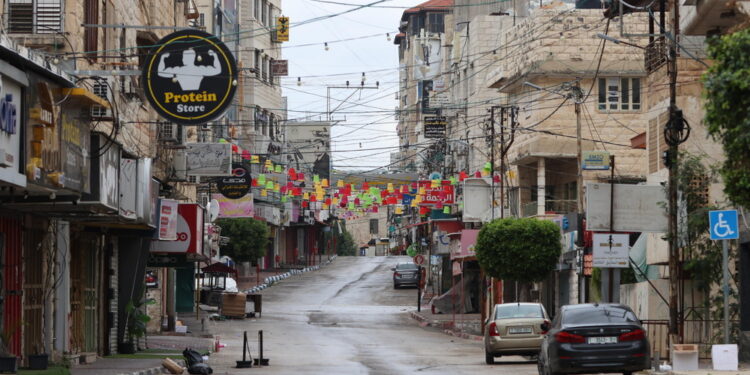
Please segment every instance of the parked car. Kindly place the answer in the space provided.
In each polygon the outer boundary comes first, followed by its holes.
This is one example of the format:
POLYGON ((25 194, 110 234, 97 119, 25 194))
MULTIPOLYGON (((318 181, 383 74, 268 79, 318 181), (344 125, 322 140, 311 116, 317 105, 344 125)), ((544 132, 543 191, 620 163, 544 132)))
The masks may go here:
POLYGON ((393 283, 394 289, 398 288, 405 285, 409 285, 418 286, 418 279, 419 269, 417 265, 413 263, 400 263, 390 270, 394 271, 393 272, 393 283))
POLYGON ((507 303, 495 305, 492 312, 485 325, 484 335, 485 353, 486 364, 493 364, 496 357, 504 355, 523 355, 534 356, 538 354, 545 333, 544 326, 550 324, 548 316, 543 306, 538 303, 507 303))
POLYGON ((580 304, 562 306, 560 313, 555 317, 548 332, 544 338, 538 360, 538 370, 540 375, 549 375, 579 373, 620 373, 630 375, 634 372, 650 368, 650 348, 646 333, 637 317, 628 306, 617 304, 580 304))

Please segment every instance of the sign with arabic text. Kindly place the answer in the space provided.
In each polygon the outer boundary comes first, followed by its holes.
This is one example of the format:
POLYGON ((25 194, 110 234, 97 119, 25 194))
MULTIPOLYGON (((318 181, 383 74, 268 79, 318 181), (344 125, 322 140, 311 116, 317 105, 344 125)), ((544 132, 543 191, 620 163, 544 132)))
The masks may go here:
POLYGON ((426 116, 423 121, 424 123, 424 137, 430 139, 439 138, 443 138, 446 136, 447 120, 445 116, 426 116))

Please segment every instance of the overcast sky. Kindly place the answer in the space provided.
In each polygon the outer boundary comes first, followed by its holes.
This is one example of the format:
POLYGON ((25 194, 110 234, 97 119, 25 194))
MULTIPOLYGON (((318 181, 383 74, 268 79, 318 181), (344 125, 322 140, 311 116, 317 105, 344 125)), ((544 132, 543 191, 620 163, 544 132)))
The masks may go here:
MULTIPOLYGON (((283 58, 289 60, 289 77, 282 79, 283 94, 288 98, 288 118, 293 119, 308 116, 312 119, 325 119, 327 86, 344 86, 348 79, 351 86, 359 86, 363 71, 366 75, 365 86, 375 86, 376 80, 380 82, 379 89, 354 90, 350 89, 330 89, 331 107, 341 106, 333 116, 334 120, 342 120, 332 129, 333 168, 342 169, 371 169, 389 164, 390 152, 397 150, 396 122, 393 115, 397 103, 395 96, 398 91, 398 50, 393 41, 401 15, 406 8, 418 4, 423 1, 388 0, 371 7, 360 9, 331 18, 296 26, 300 22, 353 9, 357 6, 340 5, 312 0, 283 0, 282 7, 285 16, 291 17, 290 42, 284 43, 283 58), (297 87, 297 77, 301 77, 302 85, 297 87), (359 37, 364 38, 348 41, 341 40, 359 37), (325 51, 324 42, 328 42, 329 50, 325 51), (387 40, 386 33, 390 33, 391 41, 387 40), (316 44, 311 46, 298 46, 303 44, 316 44), (345 103, 340 103, 352 95, 345 103)), ((377 0, 340 0, 342 4, 368 4, 377 0)))

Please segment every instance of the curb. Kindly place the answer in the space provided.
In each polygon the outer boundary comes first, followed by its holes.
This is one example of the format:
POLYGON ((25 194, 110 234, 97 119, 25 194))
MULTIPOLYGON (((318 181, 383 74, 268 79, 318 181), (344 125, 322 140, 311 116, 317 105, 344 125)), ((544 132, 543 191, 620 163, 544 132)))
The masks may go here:
POLYGON ((302 269, 294 269, 282 274, 271 276, 264 279, 262 284, 249 289, 242 291, 247 294, 259 292, 271 286, 275 283, 288 278, 294 275, 298 275, 307 272, 319 270, 322 266, 327 265, 333 262, 337 258, 337 254, 330 258, 332 259, 327 260, 322 264, 314 266, 306 267, 302 269))
POLYGON ((454 330, 452 322, 429 321, 427 318, 421 315, 414 311, 410 311, 411 318, 417 321, 421 327, 433 327, 442 328, 444 334, 465 339, 469 339, 477 341, 483 341, 483 336, 480 336, 454 330))
POLYGON ((155 367, 147 369, 130 372, 123 373, 117 374, 120 375, 159 375, 164 374, 162 371, 162 367, 155 367))

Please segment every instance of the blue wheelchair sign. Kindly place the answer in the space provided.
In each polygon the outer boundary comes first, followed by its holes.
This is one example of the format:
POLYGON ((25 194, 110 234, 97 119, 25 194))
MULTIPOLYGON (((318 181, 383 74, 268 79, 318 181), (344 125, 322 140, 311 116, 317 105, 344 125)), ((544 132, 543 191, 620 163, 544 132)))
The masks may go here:
POLYGON ((738 215, 736 210, 721 210, 719 211, 709 211, 709 218, 710 226, 709 228, 711 240, 719 240, 738 239, 739 237, 738 215))

